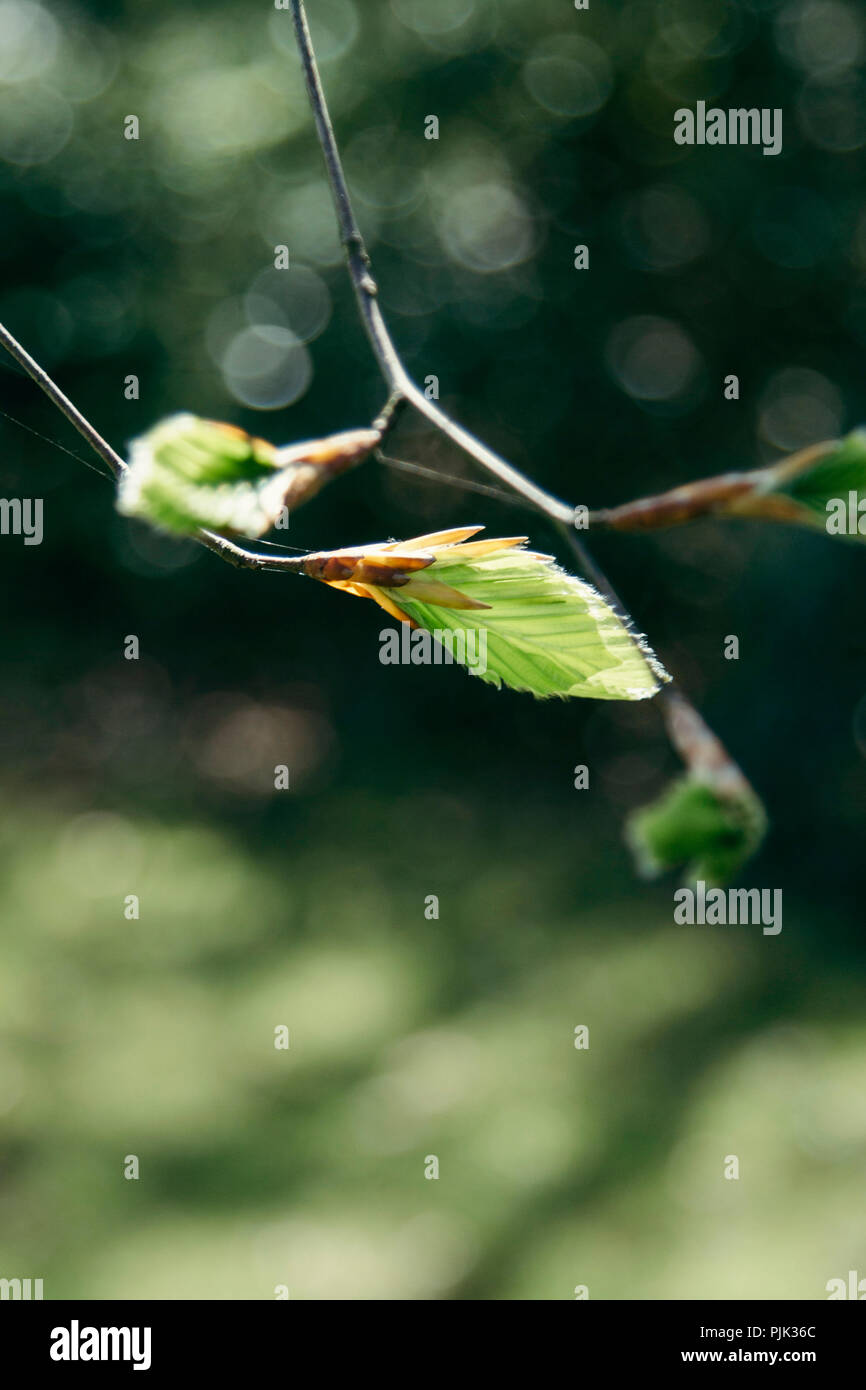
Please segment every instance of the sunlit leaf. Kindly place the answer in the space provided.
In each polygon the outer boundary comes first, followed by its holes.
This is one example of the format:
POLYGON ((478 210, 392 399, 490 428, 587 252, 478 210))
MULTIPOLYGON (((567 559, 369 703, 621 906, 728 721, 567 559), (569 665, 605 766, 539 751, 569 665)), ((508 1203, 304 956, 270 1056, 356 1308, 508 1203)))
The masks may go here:
POLYGON ((684 878, 720 885, 728 881, 759 846, 766 830, 766 817, 760 801, 744 778, 734 789, 728 788, 723 793, 691 772, 679 778, 667 787, 656 801, 632 814, 627 821, 626 838, 635 855, 639 870, 644 876, 655 877, 669 870, 685 866, 684 878))
POLYGON ((456 660, 463 651, 483 652, 483 661, 465 662, 471 673, 485 680, 539 696, 580 696, 602 699, 639 699, 653 696, 669 677, 642 639, 631 630, 591 586, 560 569, 550 557, 524 549, 525 537, 469 541, 482 527, 469 527, 397 543, 392 542, 312 558, 307 572, 352 593, 369 596, 396 619, 446 636, 456 660), (406 573, 386 569, 403 558, 407 563, 406 573))
POLYGON ((119 485, 118 509, 125 514, 139 517, 162 529, 188 535, 200 528, 256 538, 272 527, 282 512, 308 500, 330 479, 362 459, 381 437, 377 430, 350 431, 280 449, 231 425, 201 419, 190 414, 178 414, 163 421, 132 444, 130 464, 119 485))

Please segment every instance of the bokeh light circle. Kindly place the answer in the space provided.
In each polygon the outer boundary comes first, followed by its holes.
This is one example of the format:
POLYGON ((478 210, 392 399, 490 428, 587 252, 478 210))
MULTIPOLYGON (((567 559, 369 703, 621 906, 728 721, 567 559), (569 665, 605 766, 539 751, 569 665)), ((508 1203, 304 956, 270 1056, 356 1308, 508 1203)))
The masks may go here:
POLYGON ((226 387, 238 402, 259 409, 275 409, 291 404, 300 398, 308 388, 313 374, 312 360, 304 344, 288 329, 272 325, 258 325, 245 328, 235 334, 222 355, 221 368, 226 387))

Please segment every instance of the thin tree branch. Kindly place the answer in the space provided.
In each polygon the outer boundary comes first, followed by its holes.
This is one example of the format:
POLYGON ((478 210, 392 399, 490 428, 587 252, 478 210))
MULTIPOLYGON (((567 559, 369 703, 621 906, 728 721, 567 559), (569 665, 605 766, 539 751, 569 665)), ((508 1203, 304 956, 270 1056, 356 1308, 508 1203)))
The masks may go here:
POLYGON ((394 469, 480 495, 490 497, 506 505, 525 510, 525 504, 519 496, 469 478, 443 474, 434 468, 384 454, 380 449, 376 449, 375 456, 379 462, 394 469))
MULTIPOLYGON (((97 455, 106 463, 115 479, 120 479, 128 467, 123 459, 80 412, 45 371, 6 328, 0 323, 0 343, 84 438, 97 455)), ((304 556, 264 555, 250 551, 215 533, 202 529, 192 538, 237 568, 276 570, 292 573, 302 573, 304 556)))
MULTIPOLYGON (((573 531, 577 510, 544 490, 451 418, 421 390, 406 371, 381 312, 369 257, 353 209, 319 74, 302 0, 290 0, 292 17, 313 114, 335 204, 340 233, 361 318, 390 394, 374 425, 385 437, 408 402, 454 443, 539 512, 554 521, 583 568, 628 624, 633 621, 609 581, 573 531)), ((5 327, 0 323, 0 343, 89 444, 119 481, 128 465, 5 327)), ((316 564, 334 553, 290 556, 283 554, 254 552, 209 530, 200 529, 192 538, 237 568, 312 574, 316 564)), ((686 711, 702 722, 682 693, 670 685, 659 693, 668 706, 668 723, 686 711)), ((685 760, 689 760, 683 741, 673 738, 685 760)), ((716 740, 720 758, 731 760, 716 740)))
MULTIPOLYGON (((0 323, 0 343, 39 386, 107 465, 114 479, 119 481, 129 466, 65 395, 53 380, 8 330, 0 323)), ((309 552, 292 557, 275 549, 265 553, 250 550, 215 532, 202 528, 189 537, 219 556, 236 568, 260 570, 315 576, 320 561, 333 558, 333 552, 309 552)), ((393 427, 407 399, 399 393, 393 391, 371 426, 384 439, 393 427)), ((400 581, 384 573, 378 580, 383 588, 400 581)), ((470 482, 469 487, 479 487, 483 491, 496 491, 470 482)), ((504 500, 510 503, 515 500, 509 495, 503 494, 504 500)))
POLYGON ((290 0, 292 18, 308 95, 334 201, 340 237, 345 250, 349 272, 363 324, 382 373, 393 395, 402 397, 487 470, 524 498, 532 507, 556 523, 585 572, 630 624, 630 616, 607 578, 593 560, 583 542, 573 533, 576 509, 548 493, 450 417, 412 380, 405 368, 384 319, 378 301, 378 288, 371 272, 371 261, 353 208, 309 30, 303 0, 290 0))
POLYGON ((53 403, 73 425, 96 453, 108 466, 115 478, 119 478, 125 470, 126 466, 124 461, 85 418, 42 368, 4 326, 0 323, 0 343, 38 385, 53 403))
MULTIPOLYGON (((631 628, 635 624, 613 586, 574 531, 577 509, 548 493, 451 418, 423 392, 407 372, 379 307, 378 290, 366 245, 355 216, 309 30, 303 0, 290 0, 292 19, 306 85, 335 208, 341 242, 345 250, 350 277, 362 321, 383 376, 393 396, 402 397, 490 473, 523 497, 534 509, 554 521, 583 570, 631 628)), ((688 710, 711 738, 715 737, 673 681, 660 690, 669 731, 676 716, 688 710)), ((689 766, 688 750, 682 740, 674 739, 674 744, 689 766)), ((740 772, 717 740, 720 757, 727 757, 733 770, 740 772)))
POLYGON ((392 393, 408 402, 466 453, 527 501, 533 508, 555 522, 584 571, 630 626, 635 624, 612 585, 573 530, 578 509, 548 493, 445 413, 409 376, 385 322, 378 301, 378 287, 372 274, 370 257, 356 218, 314 52, 303 0, 290 0, 292 18, 309 100, 333 198, 340 237, 345 250, 349 272, 363 324, 382 373, 392 393))
POLYGON ((573 523, 576 510, 544 490, 451 418, 412 380, 404 366, 383 317, 378 301, 378 287, 372 275, 369 255, 355 216, 319 73, 302 0, 291 0, 291 12, 305 80, 335 206, 340 238, 345 249, 350 275, 362 321, 383 375, 391 391, 401 396, 432 422, 462 450, 473 457, 487 470, 520 494, 537 509, 556 521, 573 523))

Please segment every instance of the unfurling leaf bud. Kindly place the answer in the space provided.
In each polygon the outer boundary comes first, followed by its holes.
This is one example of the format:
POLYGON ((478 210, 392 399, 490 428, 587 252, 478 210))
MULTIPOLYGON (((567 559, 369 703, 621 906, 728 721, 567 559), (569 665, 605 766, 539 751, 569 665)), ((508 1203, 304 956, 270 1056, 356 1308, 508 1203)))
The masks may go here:
POLYGON ((290 510, 309 500, 329 481, 357 464, 377 445, 382 435, 377 429, 359 429, 279 448, 234 426, 179 413, 163 421, 132 443, 130 464, 119 483, 118 508, 122 513, 140 517, 165 530, 188 535, 201 528, 254 538, 263 534, 290 510))

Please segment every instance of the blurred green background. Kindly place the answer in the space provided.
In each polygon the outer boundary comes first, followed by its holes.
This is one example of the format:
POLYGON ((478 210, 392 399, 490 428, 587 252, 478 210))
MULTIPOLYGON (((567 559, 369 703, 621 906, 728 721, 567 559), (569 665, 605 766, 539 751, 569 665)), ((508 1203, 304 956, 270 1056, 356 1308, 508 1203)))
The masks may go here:
MULTIPOLYGON (((624 814, 651 799, 676 769, 654 705, 539 704, 448 670, 379 665, 380 611, 304 580, 237 573, 193 545, 166 540, 114 514, 110 487, 56 447, 87 449, 9 361, 0 364, 2 495, 45 498, 45 544, 3 537, 0 717, 0 1277, 43 1277, 46 1297, 271 1298, 280 1284, 296 1299, 569 1299, 580 1283, 596 1298, 825 1297, 826 1280, 866 1270, 866 1023, 864 771, 866 708, 863 553, 812 533, 708 522, 653 538, 601 538, 594 548, 653 644, 739 760, 770 808, 772 834, 739 883, 784 889, 784 929, 674 927, 671 882, 639 883, 620 837, 624 814), (273 768, 292 768, 292 791, 274 792, 273 768), (573 790, 575 764, 590 765, 590 790, 573 790), (722 659, 725 635, 740 636, 740 661, 722 659), (140 1181, 123 1179, 124 1155, 140 1157, 140 1181), (740 1157, 740 1181, 723 1180, 725 1155, 740 1157), (135 633, 142 659, 123 660, 124 636, 135 633), (140 921, 122 916, 129 893, 141 896, 140 921), (272 1046, 278 1024, 291 1028, 290 1051, 272 1046), (578 1024, 590 1026, 590 1050, 573 1047, 578 1024)), ((438 376, 444 405, 548 488, 571 501, 606 506, 713 471, 750 465, 863 423, 866 332, 866 16, 844 0, 572 4, 563 0, 309 0, 309 17, 353 192, 395 337, 416 377, 438 376), (783 108, 784 153, 674 145, 673 111, 695 103, 783 108), (741 400, 722 399, 726 374, 739 374, 741 400), (590 272, 572 267, 579 243, 590 246, 590 272), (440 117, 439 141, 423 138, 427 115, 440 117)), ((0 3, 0 315, 117 448, 178 408, 237 422, 279 443, 368 423, 385 398, 346 283, 287 14, 263 3, 0 3), (291 270, 272 270, 276 244, 290 246, 291 270), (140 117, 139 141, 122 138, 127 115, 140 117), (124 399, 127 375, 140 377, 140 400, 124 399)), ((290 544, 320 549, 472 522, 557 546, 539 519, 368 462, 291 518, 290 544)), ((458 475, 471 466, 419 421, 403 421, 390 451, 458 475)))

